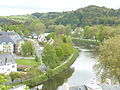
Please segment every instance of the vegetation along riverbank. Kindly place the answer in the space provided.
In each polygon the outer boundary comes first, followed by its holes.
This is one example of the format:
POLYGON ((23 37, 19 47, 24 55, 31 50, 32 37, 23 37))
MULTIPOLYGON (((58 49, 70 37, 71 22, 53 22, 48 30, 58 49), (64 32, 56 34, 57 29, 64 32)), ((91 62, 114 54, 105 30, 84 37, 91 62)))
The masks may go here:
POLYGON ((29 79, 31 80, 23 81, 22 84, 26 84, 27 86, 32 87, 40 84, 45 81, 49 79, 55 75, 61 72, 65 69, 72 65, 77 58, 78 56, 78 51, 79 50, 75 49, 74 48, 73 53, 66 62, 65 62, 59 66, 54 69, 52 69, 47 72, 43 75, 40 75, 36 77, 29 79))

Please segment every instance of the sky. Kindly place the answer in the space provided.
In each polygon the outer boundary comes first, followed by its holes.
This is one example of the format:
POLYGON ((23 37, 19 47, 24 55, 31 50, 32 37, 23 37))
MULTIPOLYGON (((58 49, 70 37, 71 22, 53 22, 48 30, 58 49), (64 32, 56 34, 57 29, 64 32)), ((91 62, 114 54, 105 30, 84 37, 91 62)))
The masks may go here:
POLYGON ((104 6, 108 8, 112 8, 116 9, 120 8, 120 0, 0 0, 0 16, 18 15, 30 14, 36 12, 50 12, 54 11, 57 12, 68 11, 75 10, 79 8, 85 7, 91 5, 104 6))

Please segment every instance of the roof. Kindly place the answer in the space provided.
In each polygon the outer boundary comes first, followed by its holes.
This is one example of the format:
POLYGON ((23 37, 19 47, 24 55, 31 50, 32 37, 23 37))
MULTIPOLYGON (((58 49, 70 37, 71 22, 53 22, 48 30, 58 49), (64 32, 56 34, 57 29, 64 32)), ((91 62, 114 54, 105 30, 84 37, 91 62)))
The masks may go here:
POLYGON ((94 90, 95 89, 102 89, 100 85, 87 83, 87 84, 84 85, 87 86, 89 88, 94 90))
POLYGON ((7 43, 12 42, 14 44, 18 42, 19 41, 23 40, 23 38, 18 34, 13 31, 8 31, 10 32, 0 32, 0 38, 0 43, 5 42, 7 43), (3 37, 4 39, 5 40, 1 40, 3 37))
POLYGON ((33 32, 29 35, 32 36, 37 36, 37 34, 33 32))
POLYGON ((10 54, 0 54, 0 66, 7 64, 5 63, 10 63, 15 64, 16 63, 14 57, 10 54))
POLYGON ((12 42, 10 43, 14 44, 16 43, 9 37, 11 36, 0 36, 0 44, 4 43, 3 42, 7 43, 12 42))
POLYGON ((17 42, 22 40, 22 39, 19 34, 15 34, 15 35, 9 37, 16 43, 17 43, 17 42))
POLYGON ((0 32, 0 35, 15 35, 16 33, 14 31, 2 32, 4 31, 0 32))
POLYGON ((101 86, 103 90, 120 90, 120 85, 114 85, 106 84, 102 84, 101 86))
POLYGON ((85 85, 82 85, 78 86, 70 87, 69 90, 87 90, 87 89, 85 85))

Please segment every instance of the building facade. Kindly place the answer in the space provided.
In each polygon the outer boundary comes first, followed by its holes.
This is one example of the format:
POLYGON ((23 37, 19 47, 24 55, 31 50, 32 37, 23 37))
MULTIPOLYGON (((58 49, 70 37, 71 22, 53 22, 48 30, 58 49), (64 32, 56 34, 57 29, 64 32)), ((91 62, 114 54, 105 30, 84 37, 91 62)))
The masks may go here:
POLYGON ((0 54, 0 73, 9 74, 11 72, 17 72, 17 64, 14 59, 14 57, 10 54, 0 54))

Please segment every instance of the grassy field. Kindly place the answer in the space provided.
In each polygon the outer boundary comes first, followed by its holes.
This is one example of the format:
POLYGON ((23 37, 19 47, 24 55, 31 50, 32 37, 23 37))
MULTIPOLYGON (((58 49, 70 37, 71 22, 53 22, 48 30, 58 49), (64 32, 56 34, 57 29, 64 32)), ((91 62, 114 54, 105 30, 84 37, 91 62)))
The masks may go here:
POLYGON ((16 61, 18 65, 22 65, 35 66, 40 65, 40 64, 39 60, 37 63, 34 59, 17 59, 16 61))

